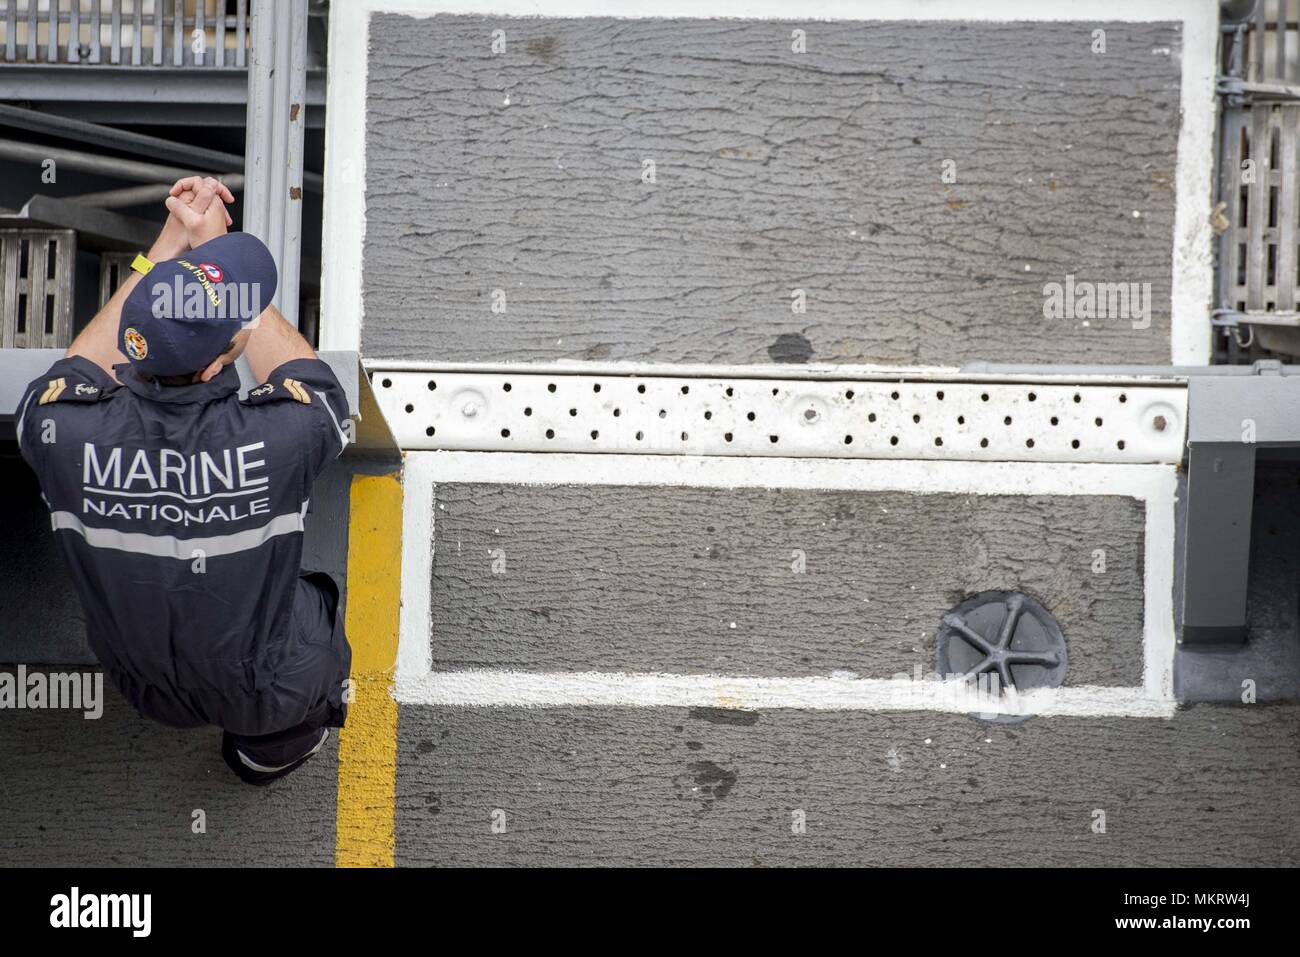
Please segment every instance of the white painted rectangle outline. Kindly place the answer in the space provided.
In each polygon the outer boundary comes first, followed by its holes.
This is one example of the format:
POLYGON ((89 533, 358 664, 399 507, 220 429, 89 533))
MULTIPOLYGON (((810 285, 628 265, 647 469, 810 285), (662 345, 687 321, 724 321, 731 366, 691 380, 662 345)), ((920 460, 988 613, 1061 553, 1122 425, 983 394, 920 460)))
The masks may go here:
POLYGON ((709 18, 778 19, 816 21, 1055 21, 1178 22, 1182 24, 1180 101, 1181 123, 1176 158, 1175 209, 1171 287, 1171 362, 1176 365, 1207 365, 1210 360, 1209 314, 1213 282, 1210 212, 1217 105, 1215 91, 1218 39, 1217 0, 1074 0, 1052 8, 1038 0, 873 0, 819 0, 813 12, 795 0, 538 0, 346 0, 330 7, 323 249, 321 349, 360 351, 364 306, 362 291, 362 261, 365 227, 365 116, 370 16, 375 12, 427 17, 441 13, 536 17, 709 18))
POLYGON ((910 710, 968 712, 973 709, 940 683, 881 679, 596 673, 544 673, 495 670, 433 672, 431 594, 435 484, 600 485, 718 488, 763 488, 909 492, 919 494, 1117 495, 1144 502, 1144 570, 1143 685, 1131 687, 1076 686, 1025 693, 1018 704, 1023 712, 1046 715, 1167 717, 1173 714, 1172 674, 1174 649, 1173 594, 1176 476, 1175 466, 1055 463, 803 459, 478 452, 408 452, 405 465, 402 600, 395 697, 403 704, 483 706, 678 706, 771 707, 867 711, 910 710))

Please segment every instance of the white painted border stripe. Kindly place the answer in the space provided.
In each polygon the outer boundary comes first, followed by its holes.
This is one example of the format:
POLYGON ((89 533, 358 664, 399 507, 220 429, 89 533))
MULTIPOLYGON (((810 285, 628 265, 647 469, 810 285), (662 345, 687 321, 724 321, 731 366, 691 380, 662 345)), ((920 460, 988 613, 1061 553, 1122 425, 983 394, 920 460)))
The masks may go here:
POLYGON ((1002 462, 800 458, 558 453, 415 451, 406 453, 407 468, 429 469, 436 482, 537 485, 587 485, 680 486, 718 488, 775 488, 970 494, 1121 495, 1145 500, 1170 494, 1174 466, 1153 464, 1002 462))
POLYGON ((660 0, 654 4, 639 0, 348 0, 348 5, 365 9, 366 13, 385 12, 425 18, 439 14, 532 17, 606 17, 631 19, 714 18, 822 21, 960 21, 989 22, 1034 21, 1089 21, 1110 20, 1118 22, 1183 21, 1208 9, 1217 24, 1217 4, 1212 0, 1080 0, 1048 6, 1040 0, 820 0, 812 7, 797 0, 660 0))
POLYGON ((497 706, 579 704, 716 705, 722 687, 735 690, 748 707, 790 707, 971 712, 970 703, 929 682, 723 676, 523 673, 499 671, 431 672, 434 484, 613 485, 725 488, 777 488, 909 492, 919 494, 1121 495, 1145 502, 1143 686, 1122 688, 1084 686, 1045 690, 1021 696, 1021 708, 1036 714, 1115 715, 1158 718, 1172 713, 1174 520, 1177 469, 1169 465, 1129 465, 902 461, 463 452, 412 452, 406 453, 401 631, 395 696, 401 703, 497 706))
POLYGON ((1152 477, 1152 487, 1142 498, 1145 504, 1144 557, 1144 615, 1143 638, 1144 654, 1143 689, 1146 697, 1173 701, 1173 669, 1176 644, 1173 603, 1174 588, 1177 475, 1175 467, 1165 466, 1162 474, 1152 477))
POLYGON ((403 519, 398 653, 396 660, 397 675, 426 675, 432 670, 431 643, 432 622, 431 591, 435 542, 433 537, 434 485, 434 458, 427 454, 407 454, 402 475, 403 497, 403 519))
POLYGON ((330 119, 326 138, 323 261, 331 264, 322 277, 321 349, 360 350, 363 321, 362 264, 365 227, 365 115, 370 14, 383 11, 427 18, 440 13, 512 16, 660 18, 733 18, 820 21, 1099 21, 1132 22, 1170 21, 1182 23, 1180 105, 1182 117, 1175 168, 1175 211, 1171 289, 1171 363, 1202 366, 1210 360, 1209 310, 1212 296, 1213 266, 1209 221, 1217 107, 1215 96, 1218 36, 1217 0, 1080 0, 1052 7, 1035 0, 874 0, 821 0, 814 13, 792 0, 625 0, 350 0, 331 4, 327 104, 330 119))
POLYGON ((322 237, 321 306, 318 348, 359 352, 363 319, 362 260, 365 225, 365 116, 369 21, 372 10, 383 8, 373 0, 347 0, 330 4, 329 17, 327 84, 327 110, 322 237))
POLYGON ((973 372, 959 366, 918 366, 835 363, 777 364, 721 364, 575 360, 512 362, 447 362, 411 359, 367 358, 362 361, 367 372, 372 374, 386 371, 443 374, 465 373, 493 375, 579 375, 583 376, 672 377, 813 380, 980 382, 1156 386, 1186 384, 1190 375, 1186 367, 1169 367, 1156 374, 1141 366, 1109 366, 1105 372, 1089 366, 1048 366, 1033 372, 973 372))
POLYGON ((1176 365, 1208 365, 1212 357, 1210 319, 1213 295, 1213 248, 1209 213, 1214 195, 1213 175, 1218 107, 1216 93, 1219 33, 1218 4, 1215 0, 1186 0, 1177 4, 1185 10, 1182 34, 1180 100, 1181 123, 1175 166, 1175 208, 1171 294, 1171 362, 1176 365))
POLYGON ((960 684, 900 679, 843 679, 824 677, 769 678, 715 675, 601 673, 549 673, 498 671, 439 672, 414 678, 398 677, 396 699, 403 704, 486 707, 721 707, 751 710, 778 708, 785 709, 872 711, 925 711, 959 713, 1083 716, 1170 717, 1175 711, 1173 699, 1154 699, 1138 688, 1083 686, 1031 691, 1005 701, 963 696, 960 684))

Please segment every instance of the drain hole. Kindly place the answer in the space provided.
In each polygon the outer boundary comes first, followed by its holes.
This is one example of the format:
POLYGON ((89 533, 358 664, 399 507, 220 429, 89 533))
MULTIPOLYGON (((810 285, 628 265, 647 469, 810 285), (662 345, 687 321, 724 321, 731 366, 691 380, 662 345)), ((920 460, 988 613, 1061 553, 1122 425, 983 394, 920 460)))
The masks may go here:
POLYGON ((1059 425, 1059 421, 1058 417, 1053 416, 1050 420, 1050 423, 1053 427, 1059 425))
POLYGON ((934 442, 934 446, 943 446, 943 441, 941 437, 935 437, 934 442))
POLYGON ((711 420, 712 416, 711 411, 705 411, 704 416, 704 420, 711 420))
POLYGON ((845 394, 845 398, 849 400, 853 399, 855 393, 851 388, 850 390, 846 390, 845 394))
POLYGON ((382 387, 387 388, 391 388, 393 382, 388 378, 384 378, 381 382, 382 387))
POLYGON ((662 419, 666 418, 666 410, 662 409, 658 412, 658 417, 662 419))
POLYGON ((1026 447, 1031 449, 1035 446, 1034 440, 1031 438, 1026 440, 1026 447))
POLYGON ((1103 419, 1099 417, 1094 419, 1096 427, 1101 427, 1103 424, 1103 419))
POLYGON ((1120 439, 1117 443, 1117 447, 1120 451, 1125 449, 1125 441, 1120 439))
POLYGON ((642 431, 638 431, 636 434, 636 440, 640 441, 643 439, 644 435, 642 431))
POLYGON ((638 393, 644 394, 646 390, 645 384, 639 384, 637 388, 638 393))
POLYGON ((576 417, 578 413, 576 408, 572 408, 568 411, 571 417, 576 417))
POLYGON ((1028 394, 1028 400, 1031 402, 1036 401, 1037 396, 1033 391, 1028 394))
MULTIPOLYGON (((844 440, 844 444, 848 445, 852 444, 853 440, 852 435, 845 435, 844 440)), ((772 438, 775 439, 774 435, 772 438)))
POLYGON ((936 398, 941 401, 944 400, 944 392, 941 390, 936 392, 936 398))
POLYGON ((989 401, 989 397, 988 393, 982 393, 981 396, 981 400, 985 402, 989 401))
POLYGON ((684 384, 681 388, 681 394, 685 395, 689 393, 689 386, 684 384))
POLYGON ((431 437, 435 435, 435 428, 432 426, 428 426, 425 431, 426 435, 427 436, 431 437))
POLYGON ((895 446, 898 444, 899 440, 897 436, 890 436, 890 442, 891 446, 895 446))
POLYGON ((724 435, 725 441, 729 443, 733 440, 733 434, 727 431, 724 435))
POLYGON ((868 418, 868 422, 875 422, 877 417, 875 413, 869 413, 868 418))
POLYGON ((1073 439, 1070 446, 1074 449, 1079 449, 1081 442, 1077 439, 1073 439))
POLYGON ((960 426, 965 424, 965 420, 964 416, 957 416, 957 422, 960 426))
POLYGON ((414 410, 414 405, 408 403, 405 407, 405 411, 408 413, 412 413, 414 410))
POLYGON ((1004 419, 1004 425, 1008 425, 1008 426, 1012 424, 1012 417, 1006 416, 1004 419))
POLYGON ((503 391, 510 392, 512 387, 510 382, 505 382, 503 385, 503 391))
POLYGON ((614 418, 615 417, 619 417, 621 414, 621 409, 616 407, 613 411, 614 418))
POLYGON ((548 392, 555 393, 558 387, 553 383, 549 383, 548 386, 548 392))
POLYGON ((599 383, 595 383, 593 386, 593 392, 598 393, 601 391, 601 387, 599 383))
POLYGON ((524 416, 532 416, 532 411, 531 407, 525 407, 524 412, 524 416))
POLYGON ((982 438, 980 442, 981 448, 987 448, 989 444, 989 440, 986 438, 982 438))
POLYGON ((429 391, 434 391, 437 387, 436 381, 431 379, 427 382, 427 387, 429 391))
POLYGON ((756 417, 755 413, 751 411, 747 414, 747 418, 750 422, 755 421, 756 417))
POLYGON ((895 391, 891 393, 891 400, 899 400, 899 392, 895 391))
POLYGON ((1120 394, 1119 399, 1120 403, 1124 403, 1128 400, 1126 394, 1120 394))
POLYGON ((510 430, 507 428, 503 428, 500 433, 502 438, 510 438, 510 430))
POLYGON ((912 418, 914 423, 920 424, 921 418, 919 414, 914 414, 912 418))
POLYGON ((1081 395, 1077 393, 1073 395, 1073 400, 1076 404, 1081 402, 1081 395))
POLYGON ((598 430, 592 430, 590 433, 591 438, 594 440, 598 439, 599 434, 598 430))
POLYGON ((681 434, 681 440, 683 441, 687 441, 688 439, 688 433, 684 431, 681 434))
POLYGON ((553 439, 555 434, 553 429, 548 429, 545 434, 547 439, 553 439))
POLYGON ((779 441, 779 436, 774 434, 773 435, 769 435, 769 439, 770 443, 775 444, 779 441))
POLYGON ((725 395, 729 398, 733 396, 734 392, 733 388, 729 386, 725 391, 725 395))

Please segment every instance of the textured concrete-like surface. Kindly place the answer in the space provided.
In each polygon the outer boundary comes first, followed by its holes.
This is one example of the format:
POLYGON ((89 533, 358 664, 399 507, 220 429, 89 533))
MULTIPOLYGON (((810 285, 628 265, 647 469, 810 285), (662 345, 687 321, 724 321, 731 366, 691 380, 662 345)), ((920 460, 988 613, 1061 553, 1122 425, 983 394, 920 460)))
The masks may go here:
POLYGON ((760 21, 376 15, 371 21, 367 97, 363 352, 369 357, 451 361, 630 360, 707 363, 864 362, 954 365, 970 360, 1125 363, 1168 363, 1176 148, 1179 131, 1180 26, 1173 23, 764 22, 760 21), (1087 282, 1151 283, 1151 328, 1135 330, 1127 319, 1046 320, 1043 285, 1070 275, 1087 282), (807 53, 792 53, 791 32, 805 30, 807 53), (1105 55, 1092 52, 1094 28, 1106 31, 1105 55), (795 289, 805 290, 807 312, 791 312, 795 289), (505 31, 505 52, 491 49, 496 29, 505 31), (505 293, 506 312, 493 311, 495 289, 505 293), (655 183, 642 182, 646 160, 655 163, 655 183))
POLYGON ((242 784, 225 765, 219 753, 220 731, 210 728, 178 731, 143 720, 109 683, 104 684, 105 713, 99 720, 85 720, 80 712, 61 710, 2 710, 0 714, 0 859, 5 865, 205 865, 238 866, 333 864, 337 779, 336 738, 291 778, 261 789, 242 784), (195 810, 204 811, 206 834, 192 832, 195 810))
POLYGON ((971 593, 992 589, 1026 590, 1058 617, 1068 644, 1067 684, 1139 685, 1142 671, 1144 509, 1138 500, 1109 496, 992 496, 795 490, 473 485, 441 485, 435 487, 432 658, 435 670, 484 668, 750 674, 775 676, 826 675, 841 669, 874 679, 934 667, 933 638, 943 614, 971 593), (1105 550, 1105 573, 1092 571, 1096 549, 1105 550), (806 571, 795 573, 801 551, 806 571))
POLYGON ((1038 718, 1014 727, 992 726, 956 715, 786 711, 728 712, 705 709, 453 709, 406 705, 401 710, 397 821, 398 864, 937 865, 1153 866, 1300 864, 1300 820, 1294 809, 1300 782, 1300 710, 1293 707, 1199 705, 1170 719, 1038 718), (793 811, 806 814, 806 834, 792 834, 793 811), (1105 814, 1105 833, 1093 833, 1096 810, 1105 814), (492 830, 504 818, 505 834, 492 830))

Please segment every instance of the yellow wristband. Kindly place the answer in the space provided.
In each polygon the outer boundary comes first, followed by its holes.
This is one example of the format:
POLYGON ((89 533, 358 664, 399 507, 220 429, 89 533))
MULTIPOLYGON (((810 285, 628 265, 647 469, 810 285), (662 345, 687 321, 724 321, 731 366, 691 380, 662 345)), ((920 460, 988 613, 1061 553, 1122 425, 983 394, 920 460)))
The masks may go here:
POLYGON ((137 254, 131 264, 131 268, 143 275, 147 275, 155 265, 142 254, 137 254))

